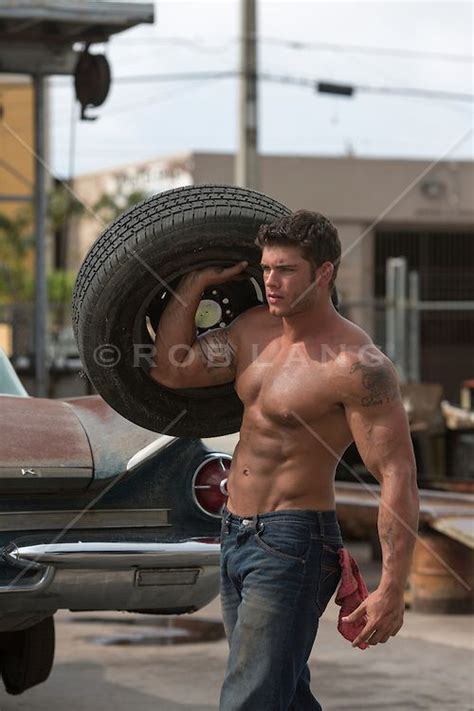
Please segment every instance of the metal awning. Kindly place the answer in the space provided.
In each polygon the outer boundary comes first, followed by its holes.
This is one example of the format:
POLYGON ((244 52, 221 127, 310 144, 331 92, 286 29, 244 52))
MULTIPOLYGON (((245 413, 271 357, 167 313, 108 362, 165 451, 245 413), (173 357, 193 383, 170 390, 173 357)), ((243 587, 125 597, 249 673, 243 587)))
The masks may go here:
MULTIPOLYGON (((468 493, 419 489, 420 505, 420 522, 469 547, 474 549, 474 496, 468 493)), ((355 520, 375 526, 381 493, 379 484, 361 484, 353 482, 336 481, 336 500, 338 515, 341 519, 355 520)))
POLYGON ((456 540, 474 550, 474 520, 473 516, 459 517, 450 516, 452 517, 445 517, 434 520, 431 525, 436 530, 455 540, 456 540))
POLYGON ((130 28, 140 23, 153 22, 154 15, 152 3, 136 3, 108 2, 92 0, 0 0, 0 41, 8 40, 31 41, 45 41, 57 43, 80 41, 103 42, 116 32, 130 28))
POLYGON ((72 47, 75 42, 98 43, 107 41, 112 35, 143 23, 154 23, 154 7, 152 3, 116 2, 107 2, 96 0, 0 0, 0 72, 59 74, 72 74, 77 56, 72 47))
MULTIPOLYGON (((35 356, 36 396, 45 396, 47 389, 46 351, 45 342, 47 302, 45 248, 46 187, 45 169, 45 76, 59 74, 73 75, 80 54, 73 49, 76 43, 91 44, 105 42, 112 35, 143 23, 154 23, 154 7, 152 3, 116 2, 93 0, 0 0, 0 73, 28 74, 33 77, 35 104, 35 232, 36 236, 35 323, 35 356)), ((3 116, 0 108, 0 121, 3 116)))

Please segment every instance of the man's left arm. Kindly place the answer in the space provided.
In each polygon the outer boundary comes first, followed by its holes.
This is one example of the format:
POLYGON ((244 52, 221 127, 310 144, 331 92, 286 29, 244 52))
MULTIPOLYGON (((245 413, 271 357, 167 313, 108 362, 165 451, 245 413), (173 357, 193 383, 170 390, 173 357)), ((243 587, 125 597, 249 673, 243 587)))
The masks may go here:
POLYGON ((346 619, 350 622, 367 615, 367 624, 352 644, 356 646, 370 637, 370 644, 384 643, 398 632, 403 623, 404 603, 404 592, 411 564, 418 526, 419 502, 416 475, 416 467, 407 417, 401 399, 397 375, 394 367, 390 360, 379 352, 374 358, 352 359, 345 383, 343 402, 347 420, 360 455, 366 467, 381 484, 381 497, 377 523, 383 558, 382 574, 378 588, 346 619))

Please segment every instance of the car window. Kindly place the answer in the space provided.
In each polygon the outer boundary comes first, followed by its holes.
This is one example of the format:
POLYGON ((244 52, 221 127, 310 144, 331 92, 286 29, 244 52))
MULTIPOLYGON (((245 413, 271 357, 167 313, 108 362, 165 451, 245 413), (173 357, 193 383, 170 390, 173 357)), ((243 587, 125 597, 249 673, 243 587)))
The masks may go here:
POLYGON ((8 395, 29 396, 8 358, 2 349, 0 347, 0 394, 8 395))

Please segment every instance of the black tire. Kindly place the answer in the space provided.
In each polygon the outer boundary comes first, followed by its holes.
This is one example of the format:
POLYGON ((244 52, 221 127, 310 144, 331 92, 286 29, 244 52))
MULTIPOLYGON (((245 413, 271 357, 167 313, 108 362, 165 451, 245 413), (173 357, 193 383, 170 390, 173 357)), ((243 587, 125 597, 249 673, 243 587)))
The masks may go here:
POLYGON ((92 246, 79 271, 73 296, 73 324, 80 355, 85 371, 101 396, 122 416, 147 429, 177 436, 206 437, 228 434, 240 430, 242 406, 232 384, 175 391, 152 381, 148 374, 149 364, 144 357, 134 361, 138 343, 150 348, 153 342, 153 333, 169 296, 183 274, 210 265, 231 265, 243 259, 248 260, 247 279, 210 288, 203 295, 222 307, 221 321, 206 326, 228 325, 238 314, 265 301, 261 270, 259 266, 260 251, 254 242, 259 226, 291 212, 285 206, 258 192, 229 186, 206 185, 186 187, 168 191, 152 197, 135 206, 110 225, 92 246))
POLYGON ((25 630, 3 633, 7 639, 7 650, 2 656, 2 676, 7 693, 14 695, 21 694, 26 690, 45 681, 48 677, 53 666, 55 645, 54 618, 50 616, 33 626, 25 630))
POLYGON ((134 367, 134 345, 151 346, 153 340, 147 328, 146 316, 154 328, 170 293, 163 284, 175 286, 184 273, 212 264, 230 265, 245 258, 249 262, 248 273, 249 279, 212 288, 214 300, 229 299, 231 314, 223 323, 229 322, 240 313, 264 300, 261 272, 258 266, 260 252, 253 242, 260 225, 290 212, 285 206, 260 193, 235 187, 211 185, 180 188, 154 196, 133 207, 108 227, 91 248, 78 273, 73 298, 73 323, 80 355, 85 371, 102 397, 124 417, 148 429, 178 436, 216 436, 239 431, 243 409, 232 384, 176 391, 161 386, 148 376, 146 359, 141 359, 141 367, 134 367), (108 355, 119 355, 118 362, 101 363, 108 355), (169 425, 185 410, 173 426, 169 425))

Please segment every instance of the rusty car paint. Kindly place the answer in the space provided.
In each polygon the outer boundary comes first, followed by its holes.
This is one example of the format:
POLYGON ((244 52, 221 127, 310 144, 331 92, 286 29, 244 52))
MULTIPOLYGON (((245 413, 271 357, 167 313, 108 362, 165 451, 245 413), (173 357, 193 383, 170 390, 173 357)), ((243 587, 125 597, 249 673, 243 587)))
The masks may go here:
POLYGON ((64 401, 39 398, 19 397, 2 395, 0 399, 1 468, 11 469, 18 467, 18 471, 53 467, 64 470, 64 477, 70 469, 89 469, 92 477, 93 460, 87 435, 73 409, 64 401))
POLYGON ((94 459, 94 479, 103 479, 124 471, 130 458, 144 447, 160 438, 160 434, 143 428, 131 422, 117 413, 98 395, 70 398, 64 401, 70 406, 82 424, 88 435, 94 459))

